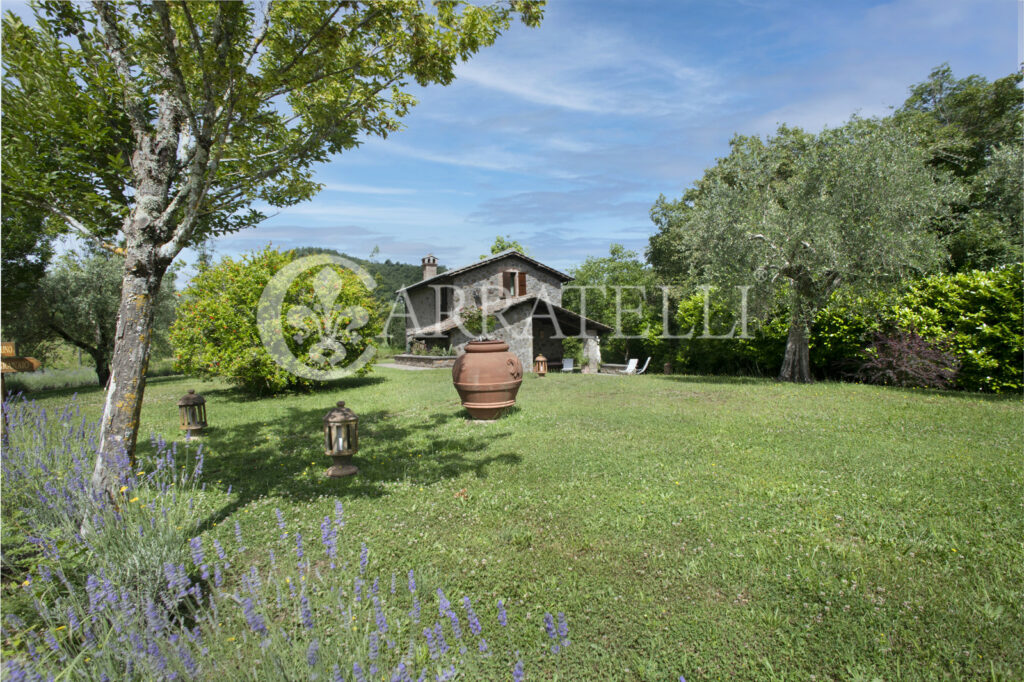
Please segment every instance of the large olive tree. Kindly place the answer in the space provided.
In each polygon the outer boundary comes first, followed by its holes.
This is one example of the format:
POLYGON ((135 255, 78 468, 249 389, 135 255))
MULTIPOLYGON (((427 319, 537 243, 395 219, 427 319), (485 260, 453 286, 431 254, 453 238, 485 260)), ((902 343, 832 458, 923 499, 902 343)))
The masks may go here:
POLYGON ((312 165, 358 145, 360 137, 394 132, 415 100, 406 90, 408 84, 450 83, 454 65, 494 41, 518 13, 529 26, 539 24, 541 2, 513 0, 501 5, 475 6, 456 1, 425 6, 418 0, 217 2, 95 1, 90 4, 44 2, 36 7, 37 25, 31 28, 9 12, 3 19, 3 111, 4 153, 21 162, 17 182, 4 189, 13 203, 47 209, 52 218, 124 254, 122 294, 94 484, 110 490, 114 480, 109 464, 119 451, 134 456, 149 353, 155 297, 167 268, 183 248, 215 235, 252 226, 264 218, 256 202, 279 207, 307 200, 320 188, 312 179, 312 165))
POLYGON ((659 232, 651 238, 648 256, 662 276, 695 284, 761 285, 751 291, 751 305, 767 307, 779 292, 788 296, 790 325, 780 379, 798 382, 811 380, 808 343, 814 315, 840 286, 874 289, 938 267, 945 254, 928 224, 946 209, 957 189, 944 172, 927 163, 931 156, 912 129, 890 120, 852 119, 848 124, 815 135, 784 126, 769 138, 738 136, 731 141, 731 153, 707 171, 701 180, 678 201, 660 198, 651 211, 659 232))

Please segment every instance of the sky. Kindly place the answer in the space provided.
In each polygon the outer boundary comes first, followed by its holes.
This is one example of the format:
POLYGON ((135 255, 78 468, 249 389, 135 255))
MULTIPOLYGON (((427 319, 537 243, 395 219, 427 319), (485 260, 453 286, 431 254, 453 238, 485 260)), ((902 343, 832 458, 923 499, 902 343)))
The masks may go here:
POLYGON ((217 255, 234 255, 272 243, 276 247, 323 246, 358 256, 416 263, 429 252, 450 268, 472 263, 489 250, 497 235, 510 235, 539 260, 564 271, 592 256, 604 256, 615 242, 642 253, 654 228, 647 213, 660 193, 675 199, 724 154, 734 133, 768 135, 782 122, 814 131, 841 124, 852 115, 884 115, 904 101, 912 84, 925 80, 933 68, 947 61, 958 78, 977 73, 991 80, 1011 74, 1021 62, 1021 3, 1013 0, 923 0, 798 2, 787 0, 550 0, 540 28, 514 27, 459 68, 453 85, 411 89, 419 102, 404 120, 404 129, 385 140, 371 139, 316 169, 324 190, 307 203, 281 210, 256 228, 217 239, 217 255))

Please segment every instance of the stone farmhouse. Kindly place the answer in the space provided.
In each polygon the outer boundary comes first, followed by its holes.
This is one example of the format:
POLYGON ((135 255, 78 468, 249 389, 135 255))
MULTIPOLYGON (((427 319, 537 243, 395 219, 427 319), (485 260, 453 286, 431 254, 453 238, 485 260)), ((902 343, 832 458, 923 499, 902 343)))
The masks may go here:
POLYGON ((585 360, 584 372, 596 372, 600 361, 599 334, 613 331, 608 326, 581 316, 562 307, 562 286, 573 278, 514 250, 507 250, 472 264, 437 274, 437 258, 430 254, 422 260, 423 280, 398 291, 406 306, 406 347, 420 341, 430 348, 452 348, 452 354, 461 354, 467 342, 482 336, 505 341, 520 360, 525 371, 532 371, 535 357, 541 353, 548 359, 550 368, 561 368, 563 361, 562 339, 575 336, 582 340, 585 360), (479 324, 483 318, 489 323, 485 334, 480 332, 479 324))

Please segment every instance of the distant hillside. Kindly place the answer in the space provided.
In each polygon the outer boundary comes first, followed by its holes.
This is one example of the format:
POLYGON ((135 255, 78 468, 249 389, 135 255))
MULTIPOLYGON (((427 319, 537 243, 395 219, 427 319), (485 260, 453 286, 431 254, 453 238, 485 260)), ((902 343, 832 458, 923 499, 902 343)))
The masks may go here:
MULTIPOLYGON (((378 300, 389 305, 394 301, 396 291, 401 288, 416 283, 422 279, 422 267, 418 265, 393 262, 389 259, 382 262, 355 257, 330 248, 312 247, 302 247, 293 249, 298 257, 322 253, 340 256, 355 262, 367 270, 375 279, 378 285, 373 293, 378 300)), ((447 268, 439 267, 437 272, 444 272, 447 268)))

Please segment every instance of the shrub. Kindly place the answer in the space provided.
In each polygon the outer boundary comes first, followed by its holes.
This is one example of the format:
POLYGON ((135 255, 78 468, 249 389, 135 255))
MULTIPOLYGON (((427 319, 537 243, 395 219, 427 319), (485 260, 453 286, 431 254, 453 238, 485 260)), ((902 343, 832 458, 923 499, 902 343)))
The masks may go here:
POLYGON ((940 342, 930 342, 915 333, 902 330, 896 330, 889 334, 877 334, 871 347, 862 352, 861 356, 864 361, 857 375, 863 381, 876 384, 920 388, 948 388, 956 376, 959 364, 956 358, 948 349, 948 345, 940 342))
POLYGON ((946 342, 961 364, 955 386, 962 389, 995 392, 1021 391, 1024 386, 1024 294, 1022 288, 1024 265, 1018 264, 992 270, 934 276, 915 283, 888 314, 895 323, 905 329, 910 329, 932 341, 946 342))
MULTIPOLYGON (((251 393, 266 394, 289 388, 312 388, 324 383, 295 375, 276 363, 263 345, 257 324, 257 308, 262 293, 275 274, 295 259, 294 252, 279 252, 268 247, 261 251, 248 254, 237 261, 225 257, 218 265, 199 273, 183 293, 171 334, 177 369, 199 377, 221 377, 251 393)), ((288 349, 301 364, 329 370, 345 358, 356 358, 373 345, 382 323, 380 306, 360 279, 352 272, 331 264, 305 271, 286 292, 282 315, 282 327, 288 349)), ((358 375, 370 370, 368 364, 357 370, 358 375)))

